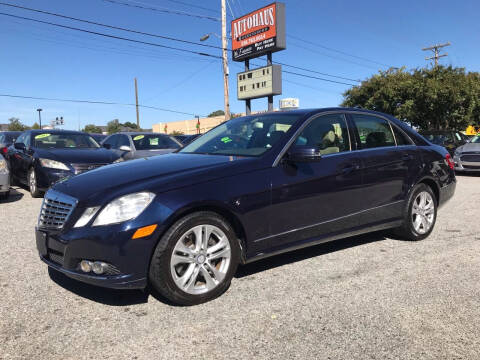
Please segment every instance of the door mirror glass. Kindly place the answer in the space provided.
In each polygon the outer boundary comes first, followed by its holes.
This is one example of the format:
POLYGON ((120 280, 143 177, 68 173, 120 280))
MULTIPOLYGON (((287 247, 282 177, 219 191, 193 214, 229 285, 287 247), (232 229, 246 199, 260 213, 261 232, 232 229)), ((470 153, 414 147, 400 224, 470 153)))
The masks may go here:
POLYGON ((26 148, 25 144, 23 143, 15 143, 14 145, 15 149, 20 150, 25 150, 26 148))
POLYGON ((298 145, 293 147, 288 153, 288 160, 292 162, 312 162, 319 161, 322 157, 319 149, 315 147, 305 146, 300 146, 298 145))
POLYGON ((123 145, 119 147, 119 150, 127 152, 133 151, 132 150, 129 146, 123 145))

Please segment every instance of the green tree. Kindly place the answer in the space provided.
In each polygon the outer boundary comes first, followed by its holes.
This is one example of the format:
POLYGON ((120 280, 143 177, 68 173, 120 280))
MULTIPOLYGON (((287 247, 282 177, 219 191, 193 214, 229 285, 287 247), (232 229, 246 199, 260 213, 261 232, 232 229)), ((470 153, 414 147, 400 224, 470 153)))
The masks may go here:
POLYGON ((87 124, 82 131, 88 133, 97 133, 101 134, 102 133, 102 129, 99 127, 93 124, 87 124))
POLYGON ((13 117, 9 119, 8 131, 24 131, 28 128, 25 125, 21 123, 19 118, 17 118, 13 117))
POLYGON ((40 125, 36 122, 32 125, 31 129, 38 130, 36 129, 40 129, 40 125))
POLYGON ((408 71, 404 68, 382 71, 345 92, 342 106, 359 107, 384 112, 392 115, 422 129, 464 129, 470 124, 480 122, 480 74, 473 72, 467 73, 464 68, 437 66, 439 67, 415 69, 408 71))
POLYGON ((108 134, 111 134, 116 133, 121 131, 121 128, 122 126, 117 118, 107 123, 107 130, 108 134))
POLYGON ((138 130, 138 128, 136 124, 131 122, 127 122, 129 121, 126 122, 122 125, 125 127, 127 127, 131 129, 138 130))
POLYGON ((218 110, 216 111, 215 111, 209 114, 208 117, 214 117, 218 116, 225 115, 224 111, 222 110, 218 110))

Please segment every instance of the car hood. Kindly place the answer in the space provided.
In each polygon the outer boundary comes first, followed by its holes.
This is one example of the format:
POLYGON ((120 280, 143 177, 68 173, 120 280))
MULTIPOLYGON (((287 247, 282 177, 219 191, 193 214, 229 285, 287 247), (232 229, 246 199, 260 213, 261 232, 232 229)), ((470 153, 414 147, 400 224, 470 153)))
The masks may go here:
POLYGON ((178 149, 156 149, 154 150, 136 150, 134 155, 136 159, 137 158, 148 157, 170 153, 175 151, 178 149))
POLYGON ((480 143, 466 143, 457 149, 458 152, 463 152, 461 153, 468 152, 480 152, 480 143))
POLYGON ((111 151, 104 148, 95 148, 91 149, 36 149, 36 153, 39 158, 45 158, 55 160, 69 164, 91 164, 95 163, 102 164, 107 164, 111 163, 119 158, 119 155, 111 151))
POLYGON ((172 153, 164 155, 145 158, 109 165, 78 175, 56 184, 53 189, 74 197, 83 203, 92 204, 99 204, 109 201, 114 198, 126 194, 146 190, 159 193, 182 187, 213 180, 222 177, 233 176, 242 172, 251 171, 260 166, 261 162, 257 158, 214 155, 172 153))

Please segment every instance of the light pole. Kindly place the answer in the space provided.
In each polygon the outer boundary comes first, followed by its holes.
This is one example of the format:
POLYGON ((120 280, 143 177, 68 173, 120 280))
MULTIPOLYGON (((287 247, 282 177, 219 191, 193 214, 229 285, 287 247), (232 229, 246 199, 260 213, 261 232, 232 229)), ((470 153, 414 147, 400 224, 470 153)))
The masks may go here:
POLYGON ((41 114, 42 109, 40 108, 38 109, 37 109, 39 116, 39 125, 40 129, 42 129, 41 114))

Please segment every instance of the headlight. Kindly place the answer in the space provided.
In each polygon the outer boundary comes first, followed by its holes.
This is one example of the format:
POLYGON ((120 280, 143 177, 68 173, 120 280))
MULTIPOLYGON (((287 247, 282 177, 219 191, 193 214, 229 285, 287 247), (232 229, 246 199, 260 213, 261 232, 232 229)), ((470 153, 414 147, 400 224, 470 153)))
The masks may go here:
POLYGON ((62 170, 66 170, 68 171, 70 170, 64 163, 57 161, 49 159, 45 159, 41 158, 39 160, 42 167, 51 168, 62 170))
POLYGON ((118 159, 113 162, 114 163, 119 163, 124 161, 123 157, 119 157, 118 159))
POLYGON ((151 203, 155 196, 155 194, 148 192, 141 192, 127 195, 114 200, 103 209, 94 221, 93 226, 97 226, 118 223, 133 219, 140 215, 147 207, 151 203))
POLYGON ((87 208, 79 219, 74 226, 76 228, 85 226, 93 217, 96 214, 100 207, 90 207, 92 208, 87 208))
POLYGON ((5 160, 3 159, 1 159, 0 162, 0 171, 8 169, 7 168, 7 164, 5 160))

